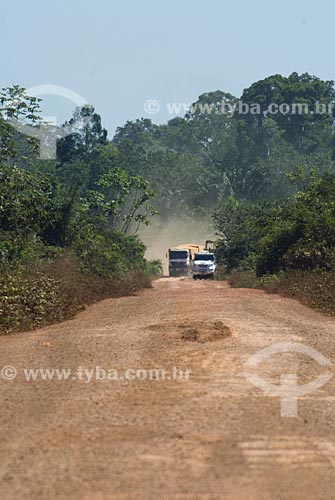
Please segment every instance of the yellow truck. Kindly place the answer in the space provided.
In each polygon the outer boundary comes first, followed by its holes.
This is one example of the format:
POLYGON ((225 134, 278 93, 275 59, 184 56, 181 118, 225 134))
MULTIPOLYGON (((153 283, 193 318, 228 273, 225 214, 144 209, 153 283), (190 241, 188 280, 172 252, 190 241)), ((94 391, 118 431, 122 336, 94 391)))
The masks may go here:
POLYGON ((195 256, 195 254, 203 251, 204 246, 190 243, 186 243, 168 249, 167 258, 168 256, 169 270, 169 276, 185 276, 190 274, 195 256))

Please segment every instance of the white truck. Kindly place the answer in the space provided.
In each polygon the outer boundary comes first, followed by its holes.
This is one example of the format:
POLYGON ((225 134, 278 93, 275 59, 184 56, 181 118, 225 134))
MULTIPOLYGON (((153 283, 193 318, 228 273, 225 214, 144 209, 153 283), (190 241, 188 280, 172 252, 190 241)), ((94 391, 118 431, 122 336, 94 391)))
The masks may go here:
POLYGON ((203 279, 207 278, 214 279, 216 269, 215 254, 212 252, 206 251, 195 253, 195 254, 192 266, 192 271, 193 279, 203 279))

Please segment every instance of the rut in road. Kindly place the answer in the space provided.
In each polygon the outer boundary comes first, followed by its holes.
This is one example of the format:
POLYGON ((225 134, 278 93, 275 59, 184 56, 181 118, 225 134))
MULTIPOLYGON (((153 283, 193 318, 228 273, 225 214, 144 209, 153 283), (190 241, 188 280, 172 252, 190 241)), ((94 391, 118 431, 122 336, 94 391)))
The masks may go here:
MULTIPOLYGON (((1 443, 0 500, 29 499, 113 500, 154 499, 202 500, 231 499, 332 499, 335 476, 335 427, 333 415, 335 388, 333 379, 320 389, 299 399, 297 418, 281 418, 279 398, 268 396, 247 381, 244 363, 261 349, 279 342, 295 342, 314 348, 333 362, 335 322, 292 300, 254 290, 230 289, 225 282, 161 279, 154 283, 154 288, 140 292, 137 296, 106 300, 90 307, 71 321, 38 330, 1 338, 0 366, 14 366, 18 374, 15 380, 1 381, 2 406, 0 429, 1 443), (26 382, 23 375, 23 368, 67 368, 75 375, 79 366, 89 369, 113 370, 122 376, 117 380, 78 379, 26 382), (140 370, 141 377, 126 380, 125 370, 140 370), (153 369, 161 370, 149 380, 140 378, 153 369), (189 377, 182 376, 187 370, 191 372, 189 377), (163 369, 166 378, 160 379, 163 369)), ((257 373, 271 383, 278 383, 281 373, 297 373, 300 385, 313 380, 324 370, 315 361, 301 354, 287 353, 276 355, 259 365, 257 373)))

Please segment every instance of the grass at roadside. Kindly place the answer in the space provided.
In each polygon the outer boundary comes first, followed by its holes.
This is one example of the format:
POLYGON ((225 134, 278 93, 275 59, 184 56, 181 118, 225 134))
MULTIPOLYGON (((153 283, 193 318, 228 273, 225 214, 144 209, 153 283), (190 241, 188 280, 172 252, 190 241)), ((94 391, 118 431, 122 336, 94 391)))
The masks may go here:
POLYGON ((228 278, 228 282, 232 287, 241 288, 257 288, 262 289, 270 293, 278 293, 285 296, 296 298, 305 304, 329 314, 335 315, 335 271, 327 271, 316 270, 314 271, 292 271, 285 273, 257 278, 253 271, 235 271, 230 274, 228 278))
POLYGON ((0 299, 0 334, 7 334, 15 331, 32 329, 48 324, 70 318, 87 305, 106 298, 133 295, 138 289, 151 287, 151 281, 159 272, 158 263, 148 263, 144 270, 132 270, 121 278, 99 276, 90 272, 84 272, 77 261, 71 253, 66 253, 52 263, 39 265, 30 269, 23 267, 15 271, 2 273, 0 277, 0 288, 2 292, 0 299))

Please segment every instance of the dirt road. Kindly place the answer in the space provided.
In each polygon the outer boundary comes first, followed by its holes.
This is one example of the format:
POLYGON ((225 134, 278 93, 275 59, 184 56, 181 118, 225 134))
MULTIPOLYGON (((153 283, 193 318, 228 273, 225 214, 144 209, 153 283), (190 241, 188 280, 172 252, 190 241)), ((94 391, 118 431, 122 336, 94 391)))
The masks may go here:
MULTIPOLYGON (((284 342, 297 343, 314 348, 334 363, 335 321, 319 314, 294 301, 252 290, 230 289, 225 283, 171 279, 161 279, 155 283, 154 289, 141 292, 135 297, 106 300, 89 308, 71 321, 39 330, 0 338, 0 367, 15 367, 18 376, 9 381, 16 374, 10 369, 2 370, 0 428, 0 500, 150 500, 293 499, 334 499, 335 467, 334 378, 319 389, 298 399, 298 417, 282 417, 279 397, 270 397, 245 378, 245 361, 263 348, 284 342), (69 380, 42 380, 42 375, 28 382, 24 369, 63 368, 72 372, 69 380), (154 368, 166 372, 151 372, 154 368)), ((326 370, 307 355, 290 352, 273 355, 252 370, 271 384, 280 383, 280 374, 297 374, 299 385, 312 381, 326 370)))

